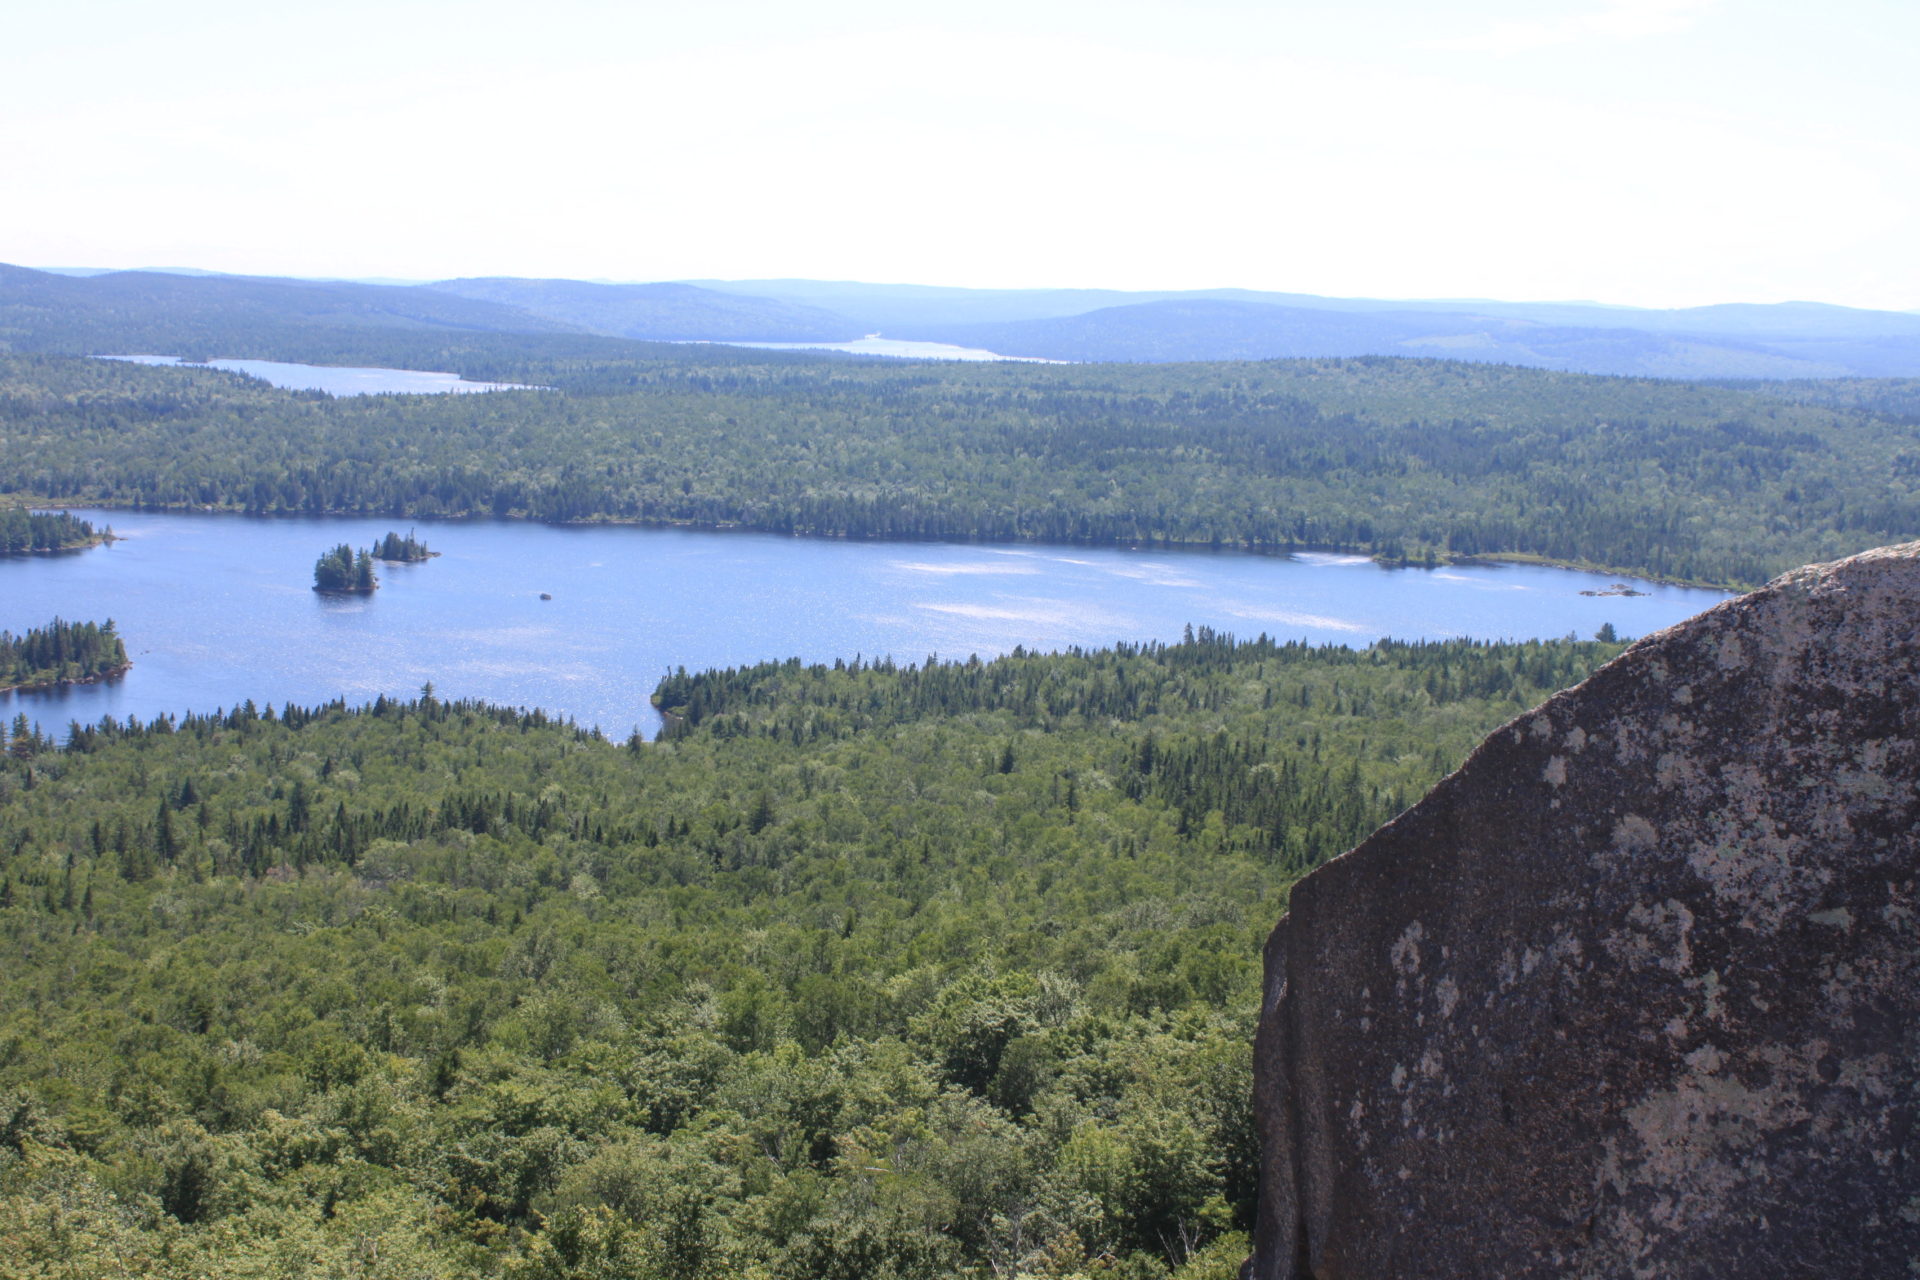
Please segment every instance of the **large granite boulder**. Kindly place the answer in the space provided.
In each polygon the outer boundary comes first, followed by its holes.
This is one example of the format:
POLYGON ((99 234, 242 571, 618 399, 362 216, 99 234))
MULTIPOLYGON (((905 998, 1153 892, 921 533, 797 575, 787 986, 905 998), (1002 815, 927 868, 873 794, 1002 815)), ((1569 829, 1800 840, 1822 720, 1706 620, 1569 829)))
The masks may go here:
POLYGON ((1266 1001, 1256 1047, 1256 1100, 1266 1160, 1252 1280, 1575 1277, 1920 1277, 1920 542, 1800 570, 1637 644, 1586 682, 1499 729, 1418 805, 1300 883, 1266 950, 1266 1001))

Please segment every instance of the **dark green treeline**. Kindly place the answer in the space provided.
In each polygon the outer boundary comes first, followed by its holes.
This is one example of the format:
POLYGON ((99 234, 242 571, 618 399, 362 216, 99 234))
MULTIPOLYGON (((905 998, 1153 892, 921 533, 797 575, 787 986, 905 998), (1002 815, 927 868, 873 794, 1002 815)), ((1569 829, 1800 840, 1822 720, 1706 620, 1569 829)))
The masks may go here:
POLYGON ((976 366, 688 353, 570 360, 487 349, 428 365, 555 389, 446 397, 332 397, 282 391, 220 372, 57 357, 0 357, 0 428, 8 437, 0 490, 153 506, 315 514, 474 515, 728 526, 827 536, 1151 543, 1268 548, 1334 547, 1405 558, 1515 553, 1719 584, 1755 583, 1789 567, 1920 535, 1920 427, 1873 413, 1866 393, 1836 407, 1799 394, 1430 361, 1359 359, 1172 366, 976 366))

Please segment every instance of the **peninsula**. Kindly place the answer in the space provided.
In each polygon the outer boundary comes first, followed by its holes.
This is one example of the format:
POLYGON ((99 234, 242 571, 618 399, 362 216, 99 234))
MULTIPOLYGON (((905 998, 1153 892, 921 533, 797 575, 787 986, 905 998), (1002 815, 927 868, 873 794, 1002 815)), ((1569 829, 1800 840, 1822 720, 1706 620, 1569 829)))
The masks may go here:
POLYGON ((110 527, 97 531, 90 521, 74 517, 65 511, 49 512, 35 511, 23 504, 0 508, 0 554, 11 555, 83 549, 114 538, 110 527))

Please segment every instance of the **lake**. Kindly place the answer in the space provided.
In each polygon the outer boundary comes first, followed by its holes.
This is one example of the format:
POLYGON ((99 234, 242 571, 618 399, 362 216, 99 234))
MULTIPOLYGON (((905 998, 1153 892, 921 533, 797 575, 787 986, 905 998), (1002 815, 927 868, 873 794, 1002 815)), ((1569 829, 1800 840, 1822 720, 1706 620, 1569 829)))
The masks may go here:
POLYGON ((1615 579, 1528 565, 1390 571, 1356 556, 1151 551, 1057 546, 836 541, 741 533, 523 523, 280 518, 74 510, 124 539, 86 552, 0 559, 0 627, 18 633, 54 618, 116 621, 136 665, 118 682, 0 698, 0 715, 24 711, 51 733, 73 721, 231 707, 246 699, 303 704, 413 695, 430 680, 442 696, 540 708, 624 736, 637 725, 650 736, 659 726, 647 697, 667 669, 730 666, 795 656, 811 661, 890 655, 900 662, 1003 654, 1017 645, 1044 650, 1179 637, 1188 624, 1251 635, 1363 646, 1382 636, 1410 639, 1590 636, 1605 623, 1632 637, 1672 624, 1726 598, 1722 592, 1646 584, 1637 598, 1581 596, 1615 579), (382 589, 370 597, 322 597, 310 590, 315 559, 340 541, 363 547, 391 529, 411 528, 441 556, 420 564, 381 566, 382 589))
MULTIPOLYGON (((248 375, 284 389, 320 391, 335 396, 393 393, 412 394, 459 394, 505 390, 546 389, 522 384, 468 381, 453 373, 377 368, 324 366, 250 359, 217 359, 185 367, 209 367, 248 375)), ((157 366, 181 366, 180 357, 156 355, 116 355, 103 358, 157 366)))

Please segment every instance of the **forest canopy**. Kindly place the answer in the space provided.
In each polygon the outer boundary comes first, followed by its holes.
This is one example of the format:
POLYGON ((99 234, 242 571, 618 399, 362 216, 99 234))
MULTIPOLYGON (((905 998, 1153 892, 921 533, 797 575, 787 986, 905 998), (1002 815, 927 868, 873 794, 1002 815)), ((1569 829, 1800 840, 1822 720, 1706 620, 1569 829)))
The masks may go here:
POLYGON ((557 391, 340 398, 289 392, 216 371, 61 357, 0 357, 0 491, 140 506, 310 514, 470 516, 740 527, 810 535, 1346 549, 1399 560, 1512 554, 1719 585, 1752 585, 1790 567, 1920 535, 1920 425, 1875 410, 1901 401, 1854 389, 1844 403, 1818 403, 1807 394, 1442 362, 1378 358, 1164 366, 1059 366, 881 362, 705 348, 617 358, 516 351, 480 340, 437 348, 435 364, 474 378, 542 384, 557 391))
POLYGON ((931 1280, 959 1275, 1228 1280, 1246 1251, 1258 1159, 1248 1106, 1260 943, 1296 878, 1419 795, 1488 730, 1619 651, 1597 643, 1383 645, 1323 649, 1198 633, 1187 643, 913 666, 781 663, 670 678, 659 699, 684 717, 672 741, 617 743, 538 714, 434 698, 306 708, 246 705, 222 714, 73 726, 61 748, 21 720, 0 747, 0 1246, 22 1275, 132 1274, 198 1280, 266 1274, 931 1280))

